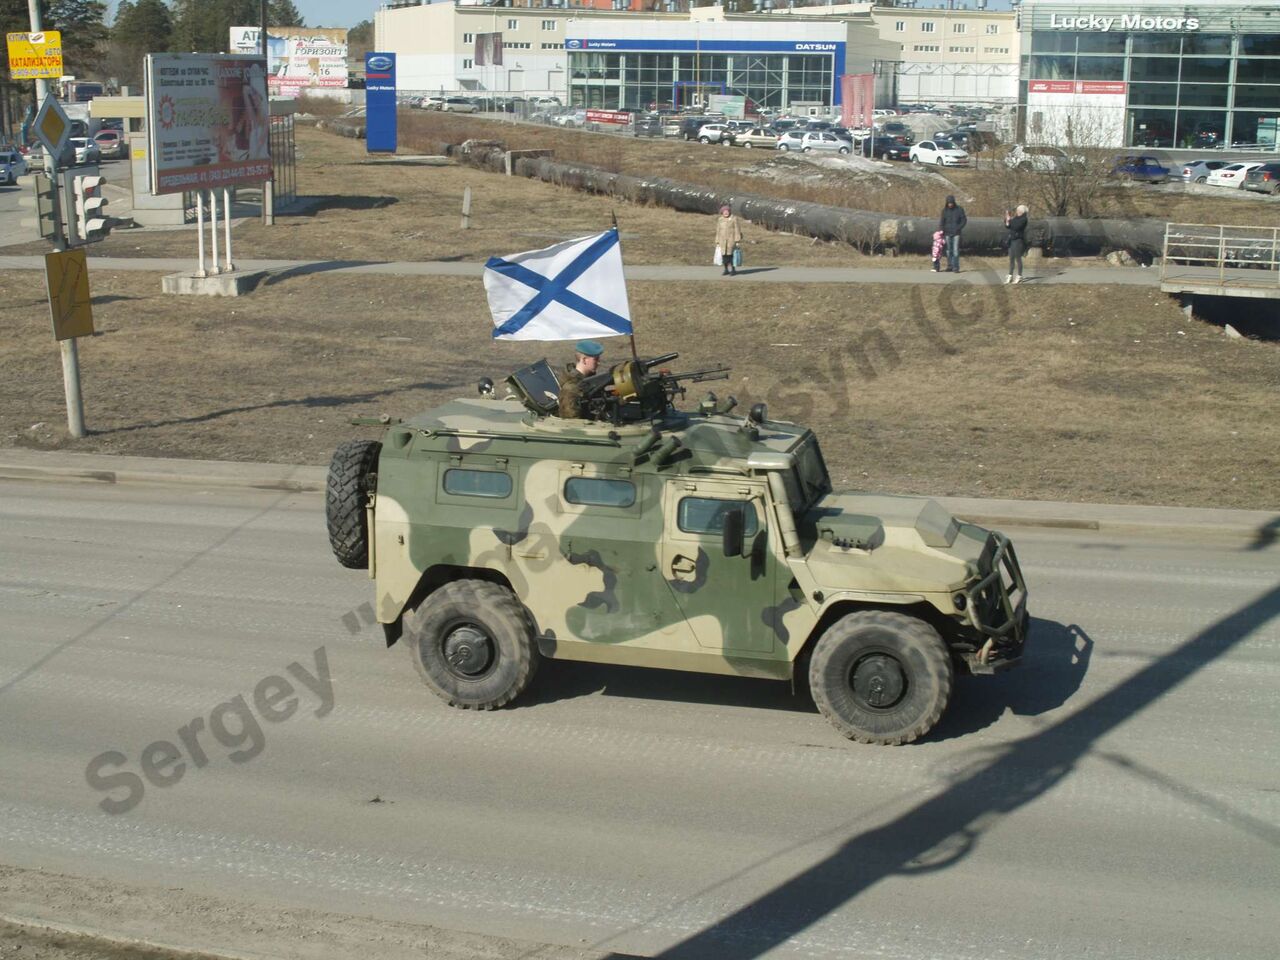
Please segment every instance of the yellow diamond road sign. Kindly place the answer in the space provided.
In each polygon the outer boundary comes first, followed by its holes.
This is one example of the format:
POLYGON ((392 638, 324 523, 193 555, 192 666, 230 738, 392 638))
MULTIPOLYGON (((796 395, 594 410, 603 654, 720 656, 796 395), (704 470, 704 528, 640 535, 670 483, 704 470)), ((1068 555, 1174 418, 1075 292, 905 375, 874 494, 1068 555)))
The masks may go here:
POLYGON ((48 152, 47 156, 52 158, 56 162, 61 155, 70 137, 71 127, 69 119, 56 99, 49 93, 44 101, 34 120, 32 131, 48 152))
POLYGON ((86 255, 83 248, 69 251, 48 253, 45 257, 48 295, 56 340, 61 340, 82 336, 92 336, 94 332, 86 255))
POLYGON ((46 31, 35 33, 6 33, 10 76, 12 80, 59 79, 63 74, 61 31, 46 31))

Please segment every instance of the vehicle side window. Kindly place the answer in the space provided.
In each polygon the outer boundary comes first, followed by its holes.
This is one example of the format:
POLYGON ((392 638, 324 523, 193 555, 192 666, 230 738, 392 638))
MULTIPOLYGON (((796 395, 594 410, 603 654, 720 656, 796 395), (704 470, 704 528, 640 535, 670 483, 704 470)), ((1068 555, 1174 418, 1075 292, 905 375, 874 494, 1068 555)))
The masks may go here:
POLYGON ((510 496, 513 488, 513 482, 510 474, 494 471, 454 468, 444 471, 443 486, 446 493, 458 496, 470 496, 500 499, 510 496))
POLYGON ((745 514, 744 533, 745 537, 753 537, 758 531, 758 522, 755 509, 748 501, 736 500, 728 500, 689 496, 681 500, 678 507, 677 521, 680 531, 701 534, 719 534, 723 532, 725 515, 734 510, 743 509, 745 514))
POLYGON ((565 482, 564 495, 566 502, 574 504, 625 508, 633 506, 636 501, 636 492, 634 482, 626 480, 586 477, 571 477, 565 482))

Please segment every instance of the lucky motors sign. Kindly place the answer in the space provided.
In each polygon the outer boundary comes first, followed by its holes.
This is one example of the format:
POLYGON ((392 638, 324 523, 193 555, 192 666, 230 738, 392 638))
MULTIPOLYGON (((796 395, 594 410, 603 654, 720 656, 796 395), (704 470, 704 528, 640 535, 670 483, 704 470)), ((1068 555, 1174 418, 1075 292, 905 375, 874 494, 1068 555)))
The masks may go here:
POLYGON ((1133 31, 1138 32, 1183 32, 1198 31, 1200 27, 1200 18, 1184 16, 1150 16, 1135 14, 1101 15, 1096 14, 1068 16, 1051 13, 1049 28, 1055 30, 1090 32, 1133 31))
POLYGON ((155 195, 226 187, 269 180, 273 174, 268 150, 269 114, 265 64, 261 56, 189 54, 149 54, 146 59, 146 111, 152 191, 155 195))

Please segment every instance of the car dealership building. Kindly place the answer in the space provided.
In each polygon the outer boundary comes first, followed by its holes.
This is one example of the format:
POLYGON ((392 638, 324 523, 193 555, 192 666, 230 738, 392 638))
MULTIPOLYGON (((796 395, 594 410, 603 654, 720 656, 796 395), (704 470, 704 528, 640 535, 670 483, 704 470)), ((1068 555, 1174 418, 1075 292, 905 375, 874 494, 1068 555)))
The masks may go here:
POLYGON ((1023 58, 1019 92, 1021 137, 1030 142, 1118 147, 1213 148, 1224 145, 1258 145, 1275 148, 1280 120, 1280 4, 1208 0, 1182 5, 1153 0, 1083 3, 1054 0, 1024 0, 1019 13, 1023 58))

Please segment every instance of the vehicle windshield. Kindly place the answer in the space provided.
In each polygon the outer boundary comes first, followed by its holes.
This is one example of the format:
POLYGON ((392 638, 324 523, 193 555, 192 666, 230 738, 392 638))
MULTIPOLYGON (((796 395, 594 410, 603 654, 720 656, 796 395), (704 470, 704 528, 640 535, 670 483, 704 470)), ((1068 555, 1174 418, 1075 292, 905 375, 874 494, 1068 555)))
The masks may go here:
POLYGON ((935 143, 937 149, 956 149, 956 148, 953 142, 945 140, 937 140, 935 143))

